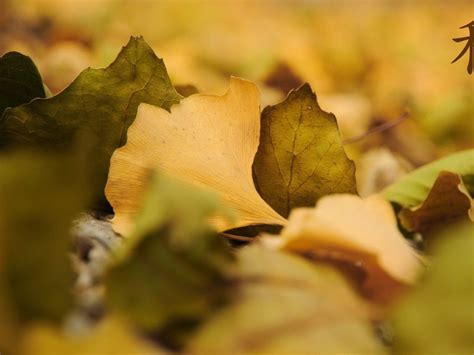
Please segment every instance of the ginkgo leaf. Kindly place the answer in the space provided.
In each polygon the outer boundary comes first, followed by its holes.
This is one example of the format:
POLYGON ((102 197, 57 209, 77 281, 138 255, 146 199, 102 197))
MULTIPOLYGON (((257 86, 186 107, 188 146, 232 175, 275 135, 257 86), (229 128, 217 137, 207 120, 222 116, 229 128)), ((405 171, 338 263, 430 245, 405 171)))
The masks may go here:
POLYGON ((263 110, 260 143, 253 167, 254 176, 257 188, 262 197, 278 212, 286 218, 293 208, 313 206, 318 199, 325 195, 335 193, 357 193, 356 187, 354 163, 346 155, 341 140, 335 116, 322 110, 319 106, 315 95, 307 83, 289 94, 285 101, 274 106, 268 106, 263 110))
POLYGON ((388 187, 383 191, 383 195, 390 201, 395 203, 403 207, 413 207, 418 205, 425 199, 441 171, 448 171, 457 174, 461 176, 470 194, 474 194, 474 149, 470 149, 453 154, 423 166, 406 175, 398 181, 388 187))
POLYGON ((468 217, 469 213, 473 206, 472 198, 464 185, 460 176, 450 172, 442 171, 437 178, 432 187, 428 195, 421 205, 410 208, 402 209, 399 214, 400 221, 404 227, 411 231, 422 232, 426 231, 441 223, 446 223, 464 217, 468 217))
MULTIPOLYGON (((87 69, 81 73, 71 85, 54 97, 35 100, 29 103, 6 111, 0 120, 0 149, 7 149, 17 145, 35 148, 49 148, 57 151, 69 146, 73 138, 79 132, 86 132, 97 140, 90 154, 89 161, 95 173, 95 178, 91 185, 95 187, 99 198, 103 198, 103 191, 106 181, 110 158, 114 150, 125 143, 127 129, 134 120, 139 103, 146 102, 168 109, 181 98, 172 85, 162 60, 158 58, 143 38, 131 38, 113 63, 105 69, 87 69)), ((101 208, 106 201, 101 201, 101 208)))
POLYGON ((236 222, 230 223, 221 219, 216 222, 216 227, 221 230, 255 224, 285 224, 285 219, 276 213, 259 195, 255 188, 252 177, 252 165, 259 141, 260 118, 258 89, 253 83, 237 78, 232 78, 228 92, 223 96, 196 94, 182 100, 179 105, 173 106, 170 112, 155 106, 144 104, 139 105, 137 117, 128 132, 128 140, 126 145, 116 151, 112 157, 110 171, 105 193, 115 211, 114 228, 118 233, 128 234, 139 205, 147 188, 147 176, 150 170, 161 170, 171 176, 192 184, 209 188, 217 192, 222 204, 235 210, 237 217, 236 222))
POLYGON ((372 195, 365 199, 350 194, 336 194, 320 199, 315 208, 300 208, 292 211, 288 223, 281 233, 280 237, 269 237, 265 240, 282 249, 312 255, 319 258, 347 262, 364 271, 366 275, 362 285, 362 290, 367 297, 382 301, 387 301, 407 285, 413 284, 422 269, 422 260, 415 250, 411 247, 398 230, 395 217, 391 205, 378 195, 372 195))
POLYGON ((256 244, 244 248, 238 252, 238 274, 241 283, 236 290, 235 300, 211 317, 190 341, 186 353, 191 354, 364 354, 385 354, 383 347, 376 338, 370 323, 370 309, 354 292, 339 274, 326 265, 314 265, 300 257, 283 252, 268 249, 256 244))
POLYGON ((35 98, 44 98, 46 95, 41 76, 33 61, 29 57, 17 52, 9 52, 0 57, 0 116, 7 107, 14 107, 28 102, 35 98))

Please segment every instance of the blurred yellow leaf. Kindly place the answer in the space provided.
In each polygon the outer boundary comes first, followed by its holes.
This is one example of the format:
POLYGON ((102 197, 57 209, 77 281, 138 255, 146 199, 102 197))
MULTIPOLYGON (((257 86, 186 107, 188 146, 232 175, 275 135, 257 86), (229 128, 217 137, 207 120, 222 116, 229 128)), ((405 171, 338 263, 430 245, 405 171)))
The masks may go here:
POLYGON ((207 223, 207 218, 220 210, 216 196, 208 191, 188 185, 159 174, 152 179, 150 190, 140 211, 134 231, 117 252, 113 261, 103 280, 107 290, 106 297, 107 307, 122 315, 131 322, 147 330, 156 332, 166 330, 166 343, 180 343, 181 332, 172 332, 169 325, 198 323, 227 299, 231 292, 228 274, 234 259, 227 244, 207 223))
POLYGON ((398 154, 384 147, 378 147, 365 152, 356 162, 356 179, 360 196, 365 197, 379 192, 384 188, 401 178, 408 172, 413 169, 410 163, 404 159, 398 154))
POLYGON ((385 354, 383 347, 376 338, 369 320, 370 316, 368 306, 356 296, 340 275, 329 267, 322 265, 316 266, 299 257, 282 252, 270 250, 260 245, 253 245, 243 249, 238 253, 240 286, 234 303, 225 308, 210 319, 191 340, 186 353, 195 354, 373 354, 385 354))
POLYGON ((315 208, 300 208, 292 211, 287 225, 282 231, 280 237, 269 237, 265 239, 268 243, 273 243, 279 248, 286 250, 313 255, 319 258, 347 262, 363 270, 366 274, 362 287, 365 295, 380 301, 388 301, 407 285, 413 284, 422 268, 421 257, 410 246, 398 230, 394 213, 390 204, 376 194, 364 199, 354 195, 338 194, 324 197, 319 200, 315 208))
POLYGON ((116 355, 120 354, 133 355, 157 355, 167 353, 143 339, 139 338, 137 334, 119 319, 110 316, 94 327, 85 332, 85 334, 70 334, 50 325, 42 323, 35 324, 26 330, 22 338, 21 350, 23 355, 50 355, 54 354, 69 355, 103 355, 110 354, 116 355))

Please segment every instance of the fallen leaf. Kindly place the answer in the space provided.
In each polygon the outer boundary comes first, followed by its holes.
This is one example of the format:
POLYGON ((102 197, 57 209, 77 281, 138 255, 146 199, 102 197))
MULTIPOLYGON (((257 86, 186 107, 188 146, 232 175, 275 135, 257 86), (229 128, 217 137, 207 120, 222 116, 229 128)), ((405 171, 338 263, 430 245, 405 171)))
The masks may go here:
POLYGON ((87 190, 82 184, 84 168, 72 155, 51 156, 29 153, 17 153, 0 156, 0 225, 0 349, 5 350, 17 345, 15 333, 26 323, 37 320, 47 320, 53 322, 60 322, 73 305, 72 292, 74 276, 68 254, 70 246, 69 230, 71 221, 86 203, 87 190))
POLYGON ((236 211, 237 218, 234 222, 215 218, 216 227, 221 230, 255 224, 284 224, 285 220, 267 205, 255 189, 252 177, 252 165, 259 141, 259 126, 260 122, 258 89, 254 84, 238 78, 232 78, 228 92, 223 96, 196 94, 182 100, 179 105, 172 106, 171 113, 161 108, 145 104, 140 105, 135 121, 129 129, 127 144, 112 155, 110 172, 106 188, 106 195, 114 209, 115 215, 113 222, 114 229, 120 234, 127 235, 132 227, 137 211, 147 187, 147 177, 150 170, 160 170, 171 176, 195 185, 212 189, 217 192, 223 205, 236 211))
POLYGON ((371 328, 369 310, 367 306, 351 289, 337 272, 324 265, 316 266, 299 257, 282 252, 270 250, 257 244, 244 248, 238 252, 238 273, 241 281, 234 302, 221 310, 209 319, 190 341, 186 353, 193 354, 375 354, 386 353, 376 338, 371 328))
MULTIPOLYGON (((199 321, 226 299, 229 285, 227 274, 233 260, 230 249, 216 232, 210 229, 207 219, 219 209, 216 196, 207 191, 158 175, 153 180, 133 233, 126 241, 123 249, 119 251, 105 278, 107 302, 110 308, 123 315, 134 323, 150 331, 158 332, 167 330, 171 324, 183 322, 187 324, 199 321)), ((175 339, 173 334, 168 333, 165 340, 169 343, 179 343, 180 339, 175 339)))
POLYGON ((395 308, 392 317, 394 332, 394 353, 406 355, 425 354, 471 354, 474 349, 474 308, 472 304, 474 297, 474 225, 470 222, 454 226, 444 231, 446 238, 442 237, 437 238, 438 244, 434 247, 431 261, 425 276, 417 288, 395 308))
POLYGON ((437 178, 432 187, 428 195, 421 205, 410 208, 402 209, 399 214, 401 224, 410 231, 423 232, 432 228, 441 223, 446 223, 461 218, 469 216, 469 212, 473 206, 472 198, 464 185, 460 175, 449 172, 443 170, 437 178))
POLYGON ((28 102, 35 98, 44 98, 46 94, 43 85, 41 77, 33 61, 29 57, 17 52, 9 52, 0 57, 0 116, 7 107, 14 107, 28 102))
POLYGON ((41 323, 35 324, 26 330, 22 338, 21 345, 22 354, 27 355, 49 355, 53 354, 76 355, 96 355, 115 354, 138 355, 152 355, 165 354, 168 353, 142 338, 122 320, 113 316, 109 316, 83 334, 70 334, 50 325, 41 323))
POLYGON ((311 255, 321 259, 333 260, 347 262, 364 271, 366 275, 362 285, 364 295, 377 301, 389 301, 408 285, 414 284, 422 268, 421 257, 410 246, 398 230, 396 219, 390 204, 378 195, 373 195, 365 199, 354 195, 338 194, 325 197, 319 200, 315 208, 301 208, 293 210, 286 225, 282 231, 279 237, 270 236, 265 239, 267 243, 281 249, 311 255))
POLYGON ((464 181, 470 194, 474 194, 474 149, 470 149, 453 154, 421 167, 406 175, 398 181, 388 187, 382 192, 386 199, 403 207, 413 207, 418 205, 426 199, 434 183, 441 171, 448 171, 460 175, 464 181))
POLYGON ((262 197, 282 216, 287 217, 291 210, 296 207, 314 206, 315 202, 322 196, 334 193, 356 193, 355 170, 353 162, 347 158, 342 145, 335 116, 325 112, 319 107, 316 97, 307 83, 306 84, 289 94, 286 100, 279 104, 265 108, 262 113, 262 122, 259 147, 253 166, 254 177, 257 188, 262 197))
POLYGON ((110 158, 114 150, 125 143, 127 129, 135 117, 138 105, 144 101, 168 109, 182 97, 173 88, 162 60, 158 58, 142 38, 132 38, 122 50, 115 61, 107 69, 87 69, 67 88, 59 94, 51 98, 35 100, 32 102, 6 111, 0 121, 0 148, 8 149, 13 146, 46 147, 57 151, 69 146, 74 136, 80 131, 85 131, 97 138, 97 143, 91 151, 89 159, 96 174, 93 184, 97 189, 98 196, 103 198, 103 189, 106 182, 110 158))

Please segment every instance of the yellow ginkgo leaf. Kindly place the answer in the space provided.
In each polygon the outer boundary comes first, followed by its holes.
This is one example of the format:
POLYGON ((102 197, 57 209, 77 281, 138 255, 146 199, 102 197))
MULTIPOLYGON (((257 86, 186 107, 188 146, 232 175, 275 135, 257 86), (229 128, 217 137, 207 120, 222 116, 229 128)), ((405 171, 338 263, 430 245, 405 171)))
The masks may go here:
POLYGON ((413 284, 422 268, 422 258, 406 241, 397 228, 396 219, 390 204, 376 194, 363 199, 355 195, 343 194, 336 194, 321 198, 315 208, 301 208, 293 210, 289 218, 287 226, 282 230, 280 237, 266 237, 265 241, 279 248, 313 256, 319 259, 332 260, 338 262, 349 263, 366 274, 362 282, 362 291, 367 297, 381 301, 388 301, 407 285, 413 284))
POLYGON ((218 193, 222 203, 236 211, 237 219, 231 223, 218 218, 213 221, 217 229, 221 230, 255 224, 284 224, 286 220, 275 212, 257 193, 252 178, 252 165, 259 143, 260 120, 259 95, 258 89, 253 83, 237 78, 232 78, 227 93, 222 96, 196 94, 182 100, 179 104, 172 107, 170 112, 155 106, 144 104, 139 105, 137 117, 128 131, 128 140, 126 145, 114 152, 105 193, 115 212, 113 226, 118 233, 127 234, 133 225, 133 220, 147 187, 149 171, 158 169, 183 181, 214 190, 218 193))

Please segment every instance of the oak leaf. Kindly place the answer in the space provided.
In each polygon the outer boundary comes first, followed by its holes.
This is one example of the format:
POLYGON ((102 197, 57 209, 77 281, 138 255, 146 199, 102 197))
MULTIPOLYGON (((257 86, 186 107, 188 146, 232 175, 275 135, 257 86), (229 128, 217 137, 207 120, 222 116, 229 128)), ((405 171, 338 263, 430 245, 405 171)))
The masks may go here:
POLYGON ((320 199, 315 208, 299 208, 292 211, 287 224, 282 231, 280 237, 268 237, 264 240, 281 249, 312 255, 318 259, 331 260, 346 262, 364 271, 366 275, 362 284, 362 292, 369 298, 383 302, 388 301, 406 286, 413 284, 422 269, 422 260, 420 256, 407 242, 397 228, 397 221, 390 204, 378 195, 372 195, 365 199, 350 194, 336 194, 320 199))
POLYGON ((182 100, 179 105, 172 106, 170 112, 155 106, 144 104, 139 105, 137 117, 129 129, 127 144, 112 155, 109 177, 106 188, 106 196, 115 210, 114 228, 119 234, 128 234, 147 188, 147 177, 150 171, 158 169, 171 176, 198 186, 209 188, 217 192, 222 204, 233 209, 236 213, 237 219, 233 222, 219 218, 214 220, 217 229, 222 230, 254 224, 285 224, 285 219, 276 213, 259 195, 255 188, 252 177, 252 165, 259 141, 260 118, 258 89, 253 83, 232 77, 228 91, 224 96, 196 94, 182 100))

